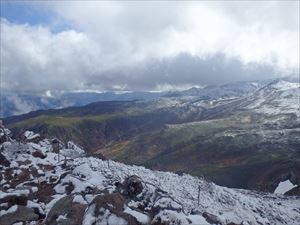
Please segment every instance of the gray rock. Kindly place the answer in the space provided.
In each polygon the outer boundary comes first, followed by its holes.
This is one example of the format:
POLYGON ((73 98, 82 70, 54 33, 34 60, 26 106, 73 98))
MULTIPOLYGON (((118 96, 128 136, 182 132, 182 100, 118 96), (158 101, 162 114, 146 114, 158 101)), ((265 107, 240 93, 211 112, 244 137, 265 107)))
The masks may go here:
POLYGON ((36 214, 35 214, 33 209, 23 206, 18 206, 17 210, 14 212, 3 215, 0 218, 0 224, 3 225, 10 225, 17 222, 24 222, 37 221, 39 218, 40 217, 36 214))
POLYGON ((46 220, 46 224, 49 225, 56 225, 58 224, 56 220, 59 216, 59 215, 63 215, 69 212, 70 209, 73 201, 73 196, 71 195, 67 196, 66 196, 57 201, 52 207, 47 216, 46 220))

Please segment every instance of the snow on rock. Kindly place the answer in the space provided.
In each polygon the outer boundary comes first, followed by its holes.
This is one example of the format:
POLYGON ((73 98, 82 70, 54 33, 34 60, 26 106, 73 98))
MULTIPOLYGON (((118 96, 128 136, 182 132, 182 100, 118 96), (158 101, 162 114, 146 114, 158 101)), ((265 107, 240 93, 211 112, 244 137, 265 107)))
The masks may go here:
MULTIPOLYGON (((49 140, 45 139, 35 143, 20 143, 14 140, 10 140, 0 144, 1 152, 10 163, 1 166, 0 207, 0 225, 5 224, 6 220, 21 222, 12 216, 23 216, 23 221, 33 225, 49 221, 54 224, 103 224, 107 225, 124 224, 134 225, 139 224, 195 224, 242 224, 246 225, 263 224, 298 225, 300 220, 300 197, 257 192, 223 187, 189 175, 177 175, 173 173, 154 171, 138 166, 131 166, 111 161, 109 163, 98 158, 84 156, 82 149, 73 143, 68 144, 67 148, 61 149, 62 156, 58 157, 57 153, 52 152, 52 148, 49 140), (32 153, 38 150, 46 157, 34 157, 32 153), (198 190, 200 186, 200 194, 198 203, 198 190), (25 211, 30 217, 24 216, 25 211)), ((288 189, 283 190, 275 193, 283 193, 288 189)))
POLYGON ((35 132, 29 131, 25 131, 24 133, 24 137, 25 136, 27 140, 32 140, 38 137, 40 137, 40 135, 38 134, 33 133, 35 132))

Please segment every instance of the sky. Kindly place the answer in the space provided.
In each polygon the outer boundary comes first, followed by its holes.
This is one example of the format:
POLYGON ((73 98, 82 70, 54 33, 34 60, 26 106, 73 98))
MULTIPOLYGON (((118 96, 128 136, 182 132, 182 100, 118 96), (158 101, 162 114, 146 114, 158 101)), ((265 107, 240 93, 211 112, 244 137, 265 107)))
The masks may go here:
POLYGON ((270 79, 299 74, 299 56, 300 52, 299 35, 299 1, 182 1, 141 1, 32 1, 1 1, 1 89, 11 91, 81 90, 138 90, 149 91, 182 89, 194 86, 216 85, 231 82, 249 80, 270 79))

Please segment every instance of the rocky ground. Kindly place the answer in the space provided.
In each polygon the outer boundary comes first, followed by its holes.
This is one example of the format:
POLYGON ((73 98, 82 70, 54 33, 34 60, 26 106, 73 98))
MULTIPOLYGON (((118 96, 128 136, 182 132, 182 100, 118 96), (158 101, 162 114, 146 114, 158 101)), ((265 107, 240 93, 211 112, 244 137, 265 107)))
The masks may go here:
POLYGON ((216 224, 227 225, 241 224, 245 225, 260 224, 279 224, 296 225, 300 223, 300 198, 296 196, 288 196, 221 187, 207 181, 187 175, 178 175, 171 173, 148 170, 143 167, 133 166, 86 156, 81 148, 70 142, 64 145, 60 142, 42 138, 37 134, 26 132, 21 142, 14 141, 9 137, 10 131, 1 126, 0 131, 0 164, 1 169, 0 178, 0 225, 38 224, 95 225, 148 224, 157 225, 186 224, 203 225, 216 224), (59 154, 55 153, 59 148, 59 154))

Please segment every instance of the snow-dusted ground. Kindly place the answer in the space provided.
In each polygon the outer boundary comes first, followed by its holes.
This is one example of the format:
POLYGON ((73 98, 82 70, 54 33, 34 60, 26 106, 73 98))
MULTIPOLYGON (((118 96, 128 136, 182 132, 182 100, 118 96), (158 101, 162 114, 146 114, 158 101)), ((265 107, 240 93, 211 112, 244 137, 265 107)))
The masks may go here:
MULTIPOLYGON (((277 224, 298 225, 300 221, 300 197, 290 197, 279 194, 272 194, 222 187, 198 178, 187 175, 180 176, 173 173, 154 171, 138 166, 131 166, 111 161, 105 161, 92 157, 85 157, 82 150, 73 143, 69 143, 70 148, 62 149, 60 157, 53 151, 49 140, 46 139, 37 143, 30 143, 22 144, 13 140, 5 142, 0 147, 3 147, 1 154, 10 162, 9 166, 2 165, 1 174, 3 179, 1 181, 0 201, 7 196, 17 196, 24 195, 28 197, 27 208, 38 208, 39 213, 46 216, 46 221, 49 216, 49 212, 57 207, 59 200, 67 196, 67 186, 72 184, 73 188, 69 191, 74 203, 86 206, 82 224, 129 224, 125 219, 105 208, 99 216, 95 214, 96 206, 93 200, 96 196, 118 192, 115 182, 123 182, 125 178, 135 174, 143 180, 143 191, 136 198, 132 198, 124 207, 124 213, 132 216, 141 224, 147 224, 157 221, 167 221, 171 224, 227 224, 231 223, 240 224, 277 224), (38 197, 29 197, 41 191, 39 185, 45 181, 53 184, 53 193, 49 202, 43 200, 38 197), (25 178, 21 175, 33 169, 37 169, 37 174, 32 172, 25 178), (36 151, 42 153, 42 157, 33 156, 36 151), (95 193, 87 191, 91 189, 99 191, 95 193), (158 209, 155 214, 151 213, 154 209, 158 209), (11 177, 6 174, 11 171, 11 177)), ((0 223, 5 216, 16 213, 16 205, 9 206, 5 203, 1 203, 0 223)), ((62 213, 56 220, 65 220, 67 215, 62 213)), ((32 225, 38 222, 31 222, 32 225)))

